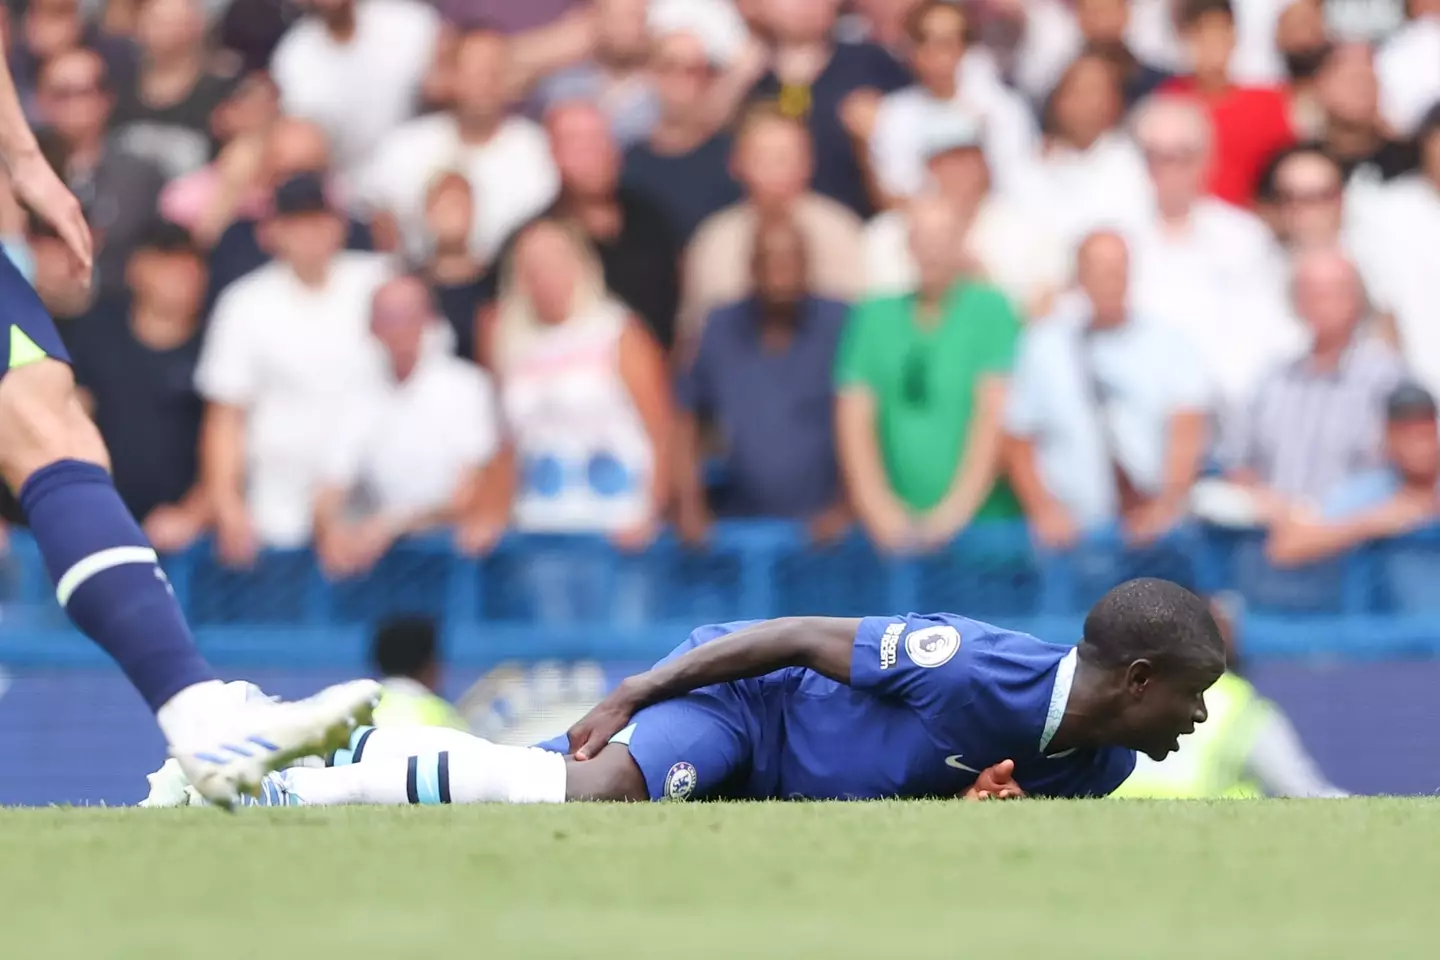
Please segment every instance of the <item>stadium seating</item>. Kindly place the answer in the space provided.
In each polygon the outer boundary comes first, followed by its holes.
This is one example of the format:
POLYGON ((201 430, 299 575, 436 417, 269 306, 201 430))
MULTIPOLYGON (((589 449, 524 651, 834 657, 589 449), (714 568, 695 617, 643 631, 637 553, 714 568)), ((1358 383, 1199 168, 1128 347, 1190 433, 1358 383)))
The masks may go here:
MULTIPOLYGON (((512 536, 483 561, 458 557, 442 534, 405 541, 363 579, 329 584, 305 550, 268 552, 247 572, 219 566, 207 543, 166 561, 165 567, 206 651, 221 664, 267 663, 280 650, 288 663, 336 666, 358 662, 366 626, 389 613, 432 613, 447 626, 452 660, 478 666, 518 658, 580 657, 642 661, 665 652, 697 623, 801 613, 847 615, 907 610, 956 610, 1060 640, 1077 637, 1085 609, 1108 585, 1135 575, 1165 576, 1206 592, 1232 590, 1244 599, 1246 651, 1251 656, 1340 655, 1353 658, 1428 656, 1440 651, 1440 577, 1440 532, 1423 532, 1303 570, 1279 571, 1266 564, 1258 536, 1189 526, 1146 550, 1127 549, 1113 532, 1092 537, 1066 555, 1034 551, 1022 525, 977 525, 944 552, 905 560, 881 559, 857 536, 825 549, 807 545, 798 526, 781 522, 720 523, 704 549, 692 550, 667 537, 642 556, 619 556, 605 542, 588 538, 512 536)), ((0 650, 11 665, 60 665, 99 657, 69 630, 54 603, 34 543, 18 535, 0 579, 0 650)))

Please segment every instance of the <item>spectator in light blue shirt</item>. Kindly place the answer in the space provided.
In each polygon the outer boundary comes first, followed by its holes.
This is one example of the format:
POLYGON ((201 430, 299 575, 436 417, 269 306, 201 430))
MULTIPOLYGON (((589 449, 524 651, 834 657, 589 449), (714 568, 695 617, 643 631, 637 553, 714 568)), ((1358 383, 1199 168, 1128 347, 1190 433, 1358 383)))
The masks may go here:
MULTIPOLYGON (((1346 552, 1367 542, 1399 536, 1435 523, 1440 512, 1440 431, 1435 400, 1423 387, 1406 381, 1389 394, 1386 405, 1386 466, 1356 475, 1333 490, 1317 511, 1298 507, 1274 527, 1268 546, 1269 558, 1278 565, 1291 566, 1310 564, 1346 552)), ((1436 579, 1429 578, 1431 591, 1436 579)))
POLYGON ((1039 542, 1051 548, 1068 548, 1084 533, 1119 521, 1132 542, 1150 542, 1174 526, 1186 513, 1189 492, 1203 461, 1211 396, 1206 380, 1179 333, 1133 316, 1128 306, 1129 258, 1125 241, 1113 232, 1096 232, 1085 239, 1077 254, 1078 291, 1063 299, 1057 313, 1027 328, 1012 383, 1006 418, 1009 476, 1039 542))

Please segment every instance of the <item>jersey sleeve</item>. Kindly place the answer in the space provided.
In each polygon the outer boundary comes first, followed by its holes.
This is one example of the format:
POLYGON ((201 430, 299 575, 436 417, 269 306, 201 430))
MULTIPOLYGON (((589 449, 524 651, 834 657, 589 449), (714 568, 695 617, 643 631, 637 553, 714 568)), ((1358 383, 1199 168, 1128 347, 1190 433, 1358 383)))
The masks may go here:
POLYGON ((973 699, 971 675, 961 651, 964 640, 957 625, 946 617, 911 615, 901 617, 874 617, 862 619, 855 635, 851 668, 851 687, 903 701, 927 719, 937 721, 957 718, 973 699))
POLYGON ((1023 769, 1017 769, 1015 778, 1027 795, 1040 798, 1095 798, 1108 796, 1122 784, 1134 770, 1136 760, 1134 751, 1115 747, 1076 751, 1063 757, 1045 758, 1026 764, 1023 769))

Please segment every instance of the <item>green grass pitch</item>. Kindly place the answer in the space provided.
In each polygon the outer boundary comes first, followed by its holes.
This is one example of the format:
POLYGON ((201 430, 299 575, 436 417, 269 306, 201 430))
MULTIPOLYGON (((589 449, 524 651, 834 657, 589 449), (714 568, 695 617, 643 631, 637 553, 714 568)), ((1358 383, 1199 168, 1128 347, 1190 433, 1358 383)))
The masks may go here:
POLYGON ((16 958, 217 958, 483 960, 490 958, 1015 958, 1419 958, 1440 956, 1440 801, 1380 799, 1308 802, 1151 803, 1118 801, 993 803, 689 804, 303 810, 177 811, 56 809, 0 811, 0 955, 16 958))

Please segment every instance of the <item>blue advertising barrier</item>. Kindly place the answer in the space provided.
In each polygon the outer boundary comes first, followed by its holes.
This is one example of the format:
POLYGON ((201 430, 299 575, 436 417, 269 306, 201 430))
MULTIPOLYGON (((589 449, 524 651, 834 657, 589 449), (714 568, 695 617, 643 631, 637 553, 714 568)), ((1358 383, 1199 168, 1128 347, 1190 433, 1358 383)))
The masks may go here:
MULTIPOLYGON (((222 568, 205 544, 164 564, 206 655, 229 676, 245 676, 280 695, 297 695, 364 672, 367 631, 376 620, 393 613, 429 613, 442 622, 451 675, 468 681, 501 662, 574 659, 640 665, 665 653, 699 623, 794 614, 856 615, 921 610, 953 610, 1059 641, 1078 638, 1087 606, 1114 583, 1139 574, 1168 577, 1205 592, 1231 590, 1245 600, 1240 632, 1253 677, 1292 714, 1327 771, 1346 787, 1366 792, 1426 793, 1440 789, 1440 755, 1426 732, 1435 728, 1434 693, 1440 681, 1440 534, 1426 531, 1297 572, 1269 568, 1256 536, 1188 527, 1146 549, 1129 549, 1113 533, 1095 536, 1065 555, 1036 552, 1022 525, 979 525, 935 555, 899 560, 878 557, 859 537, 823 549, 808 545, 797 525, 778 522, 720 523, 703 549, 688 549, 666 537, 641 556, 621 556, 595 538, 511 537, 484 561, 457 556, 439 534, 400 543, 367 577, 332 585, 322 577, 307 550, 266 552, 248 572, 222 568)), ((0 803, 133 802, 144 792, 143 774, 158 764, 163 748, 142 705, 101 653, 71 629, 56 606, 33 543, 17 535, 0 579, 0 803)))

